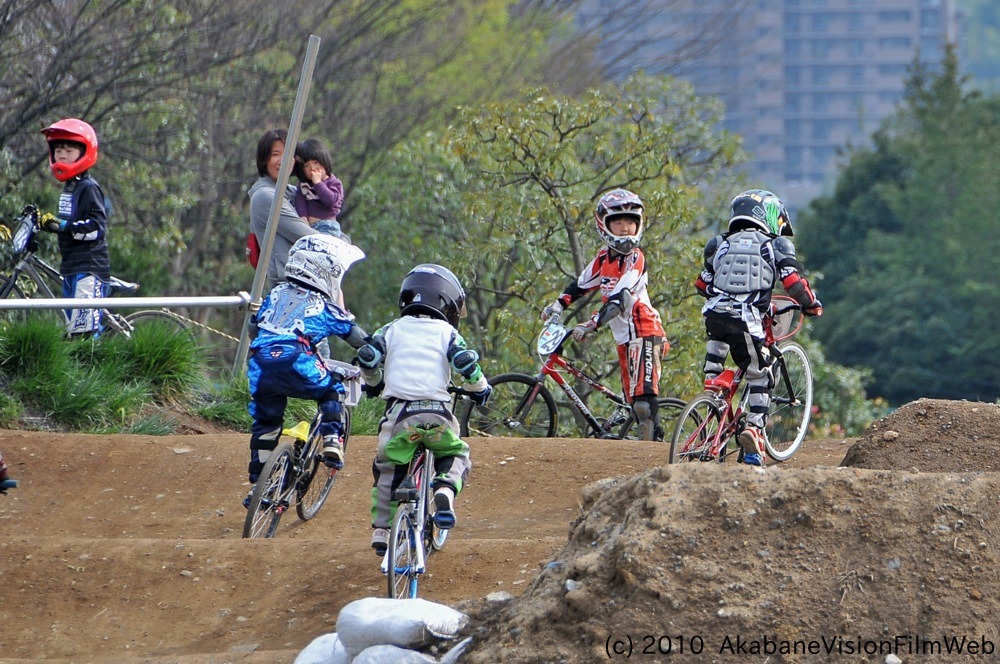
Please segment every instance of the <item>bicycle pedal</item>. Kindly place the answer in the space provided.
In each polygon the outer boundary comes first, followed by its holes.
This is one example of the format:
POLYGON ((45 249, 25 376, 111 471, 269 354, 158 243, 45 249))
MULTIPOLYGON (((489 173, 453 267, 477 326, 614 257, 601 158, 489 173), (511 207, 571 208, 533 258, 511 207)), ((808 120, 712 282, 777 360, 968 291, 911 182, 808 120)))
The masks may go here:
POLYGON ((400 502, 413 502, 417 501, 420 492, 415 488, 402 488, 402 487, 393 492, 393 500, 400 502))

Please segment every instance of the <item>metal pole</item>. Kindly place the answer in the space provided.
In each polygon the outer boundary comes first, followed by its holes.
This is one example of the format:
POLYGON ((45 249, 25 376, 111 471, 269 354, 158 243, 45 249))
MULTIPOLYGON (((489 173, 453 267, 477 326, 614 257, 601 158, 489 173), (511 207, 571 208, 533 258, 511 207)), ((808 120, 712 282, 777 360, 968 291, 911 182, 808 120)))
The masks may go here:
POLYGON ((262 293, 266 280, 266 275, 285 190, 292 170, 295 148, 307 97, 309 92, 320 41, 318 36, 310 35, 297 93, 287 134, 287 140, 277 180, 275 193, 257 267, 251 292, 251 300, 245 318, 233 367, 233 374, 240 375, 244 374, 249 342, 250 319, 260 307, 262 300, 262 293))
POLYGON ((84 299, 68 298, 8 299, 0 301, 0 310, 27 309, 89 309, 142 308, 155 307, 159 308, 186 307, 246 308, 251 300, 250 294, 242 291, 236 296, 193 296, 88 298, 84 299))

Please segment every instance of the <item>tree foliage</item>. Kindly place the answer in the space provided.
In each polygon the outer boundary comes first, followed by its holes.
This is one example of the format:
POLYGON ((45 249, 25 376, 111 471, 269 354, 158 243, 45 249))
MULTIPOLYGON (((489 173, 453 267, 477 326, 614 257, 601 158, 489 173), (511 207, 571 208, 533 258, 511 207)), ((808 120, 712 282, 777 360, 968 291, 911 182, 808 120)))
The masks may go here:
POLYGON ((819 288, 827 312, 815 328, 831 359, 844 365, 872 368, 872 391, 896 405, 921 396, 995 400, 1000 394, 1000 382, 996 378, 1000 340, 992 315, 1000 300, 988 277, 1000 268, 1000 242, 994 228, 1000 195, 995 185, 1000 150, 1000 99, 965 92, 953 51, 947 54, 941 73, 933 76, 916 66, 909 79, 905 107, 877 133, 873 148, 856 152, 838 180, 833 195, 814 201, 804 217, 801 247, 811 267, 824 275, 819 288))
MULTIPOLYGON (((724 177, 740 156, 737 140, 714 129, 719 108, 695 97, 690 86, 676 80, 638 75, 619 87, 596 88, 579 101, 538 88, 515 100, 465 109, 444 134, 431 133, 395 152, 396 179, 363 189, 369 217, 355 239, 380 247, 363 270, 402 275, 414 262, 444 262, 461 276, 469 293, 467 330, 489 359, 491 371, 532 370, 538 312, 584 269, 601 245, 594 227, 595 202, 606 190, 620 186, 638 192, 645 202, 647 221, 643 244, 650 270, 650 294, 665 323, 672 349, 666 358, 664 390, 689 393, 703 356, 703 332, 691 285, 698 268, 706 230, 706 191, 727 194, 724 177)), ((617 371, 605 361, 614 355, 612 341, 605 335, 590 348, 594 369, 603 375, 617 371)), ((571 324, 601 305, 593 296, 575 306, 563 317, 571 324)), ((398 281, 385 284, 387 292, 375 301, 393 303, 398 281)), ((394 313, 384 308, 363 311, 383 321, 394 313)))

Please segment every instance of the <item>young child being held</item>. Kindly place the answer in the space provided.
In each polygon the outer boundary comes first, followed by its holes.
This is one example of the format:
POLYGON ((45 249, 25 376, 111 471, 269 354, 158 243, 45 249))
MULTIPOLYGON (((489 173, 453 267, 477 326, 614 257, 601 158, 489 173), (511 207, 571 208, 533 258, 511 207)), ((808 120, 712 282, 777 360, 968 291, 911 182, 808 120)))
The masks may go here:
POLYGON ((328 150, 319 140, 311 139, 301 142, 296 151, 296 173, 301 181, 296 190, 294 205, 296 212, 318 231, 340 236, 341 228, 337 218, 341 210, 344 195, 342 182, 332 172, 332 159, 328 150))
MULTIPOLYGON (((250 442, 249 482, 256 483, 270 454, 274 450, 283 427, 284 413, 289 397, 316 400, 322 415, 320 429, 323 439, 322 455, 330 468, 341 469, 345 460, 342 441, 343 425, 341 397, 344 388, 337 374, 328 369, 317 349, 319 343, 331 335, 339 336, 354 348, 364 346, 367 333, 354 322, 353 316, 338 305, 343 275, 352 264, 365 256, 359 248, 323 233, 303 236, 292 245, 285 268, 285 281, 272 288, 254 319, 257 334, 250 345, 248 372, 251 399, 248 409, 253 421, 250 442)), ((249 494, 243 505, 249 505, 249 494)))
POLYGON ((492 390, 478 364, 479 355, 468 347, 458 331, 459 319, 465 315, 465 293, 454 273, 438 264, 422 264, 413 268, 402 281, 398 302, 401 317, 380 328, 357 353, 357 362, 363 369, 365 380, 370 386, 382 386, 382 396, 386 401, 386 410, 379 429, 377 451, 373 465, 372 518, 373 533, 371 544, 377 555, 385 555, 395 503, 390 498, 406 476, 409 464, 420 441, 435 454, 434 503, 433 522, 442 530, 455 527, 454 499, 462 491, 472 466, 468 446, 459 436, 459 426, 452 411, 452 397, 448 390, 453 370, 462 376, 461 390, 470 393, 474 402, 481 405, 487 402, 492 390))

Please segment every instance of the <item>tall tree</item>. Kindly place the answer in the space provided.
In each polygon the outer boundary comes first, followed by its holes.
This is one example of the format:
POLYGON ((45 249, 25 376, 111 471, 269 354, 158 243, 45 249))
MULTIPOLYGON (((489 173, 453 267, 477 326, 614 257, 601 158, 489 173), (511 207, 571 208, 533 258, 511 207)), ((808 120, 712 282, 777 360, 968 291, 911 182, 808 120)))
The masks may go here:
MULTIPOLYGON (((395 179, 362 189, 369 216, 354 237, 365 246, 377 244, 379 251, 361 271, 401 277, 412 263, 430 260, 443 261, 463 277, 470 295, 468 332, 485 351, 490 370, 528 369, 534 365, 533 350, 538 312, 581 272, 601 245, 594 229, 594 206, 602 193, 617 186, 632 189, 644 199, 648 221, 643 243, 650 271, 650 293, 664 320, 672 348, 665 361, 665 389, 687 392, 698 374, 703 352, 703 332, 691 285, 707 230, 705 223, 706 192, 732 193, 724 176, 740 156, 736 138, 714 130, 718 106, 695 97, 690 86, 673 79, 634 76, 621 86, 596 89, 580 101, 537 89, 515 100, 465 110, 444 135, 431 134, 397 151, 395 179)), ((612 341, 603 338, 592 347, 595 371, 611 373, 604 360, 613 355, 612 341)), ((373 309, 359 305, 359 316, 383 321, 395 313, 383 306, 373 309)), ((600 303, 591 297, 566 314, 569 321, 585 316, 600 303)), ((399 280, 392 279, 376 301, 392 305, 399 280)))
POLYGON ((1000 241, 992 227, 999 202, 995 184, 1000 148, 1000 100, 965 91, 954 52, 949 50, 940 74, 932 75, 916 66, 909 80, 904 109, 876 135, 875 147, 855 153, 839 179, 833 195, 813 202, 804 218, 801 247, 812 267, 824 275, 818 287, 828 313, 816 323, 816 332, 832 360, 851 366, 867 366, 873 370, 872 392, 898 404, 922 396, 995 400, 1000 394, 1000 382, 996 378, 1000 340, 989 313, 1000 302, 983 277, 1000 268, 1000 241))

